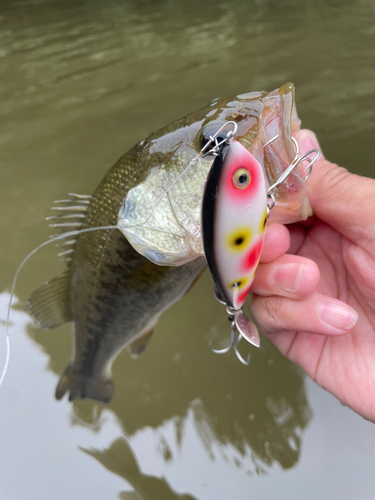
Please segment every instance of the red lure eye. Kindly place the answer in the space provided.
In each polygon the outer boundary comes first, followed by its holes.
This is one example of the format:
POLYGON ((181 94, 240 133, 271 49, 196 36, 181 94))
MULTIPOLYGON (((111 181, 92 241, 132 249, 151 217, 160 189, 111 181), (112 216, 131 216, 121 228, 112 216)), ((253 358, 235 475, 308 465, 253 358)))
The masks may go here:
POLYGON ((251 175, 249 171, 245 168, 238 168, 234 173, 232 179, 234 187, 238 189, 244 189, 248 187, 251 182, 251 175))

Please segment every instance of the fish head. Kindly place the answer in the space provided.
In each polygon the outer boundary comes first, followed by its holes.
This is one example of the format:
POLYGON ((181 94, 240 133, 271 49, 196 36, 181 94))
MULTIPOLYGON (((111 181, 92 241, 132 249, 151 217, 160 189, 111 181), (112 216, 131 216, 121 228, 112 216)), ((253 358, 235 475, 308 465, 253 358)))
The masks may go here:
MULTIPOLYGON (((236 138, 259 162, 263 167, 269 185, 274 184, 286 170, 295 157, 296 152, 292 139, 292 133, 299 129, 301 122, 298 117, 295 104, 295 88, 292 83, 288 83, 270 93, 264 92, 252 92, 223 99, 214 99, 204 111, 205 117, 196 133, 195 142, 196 151, 200 150, 210 137, 228 121, 234 121, 237 125, 236 138)), ((313 213, 307 195, 305 184, 298 169, 295 169, 277 189, 275 193, 276 204, 271 213, 271 221, 286 224, 304 220, 313 213)))
MULTIPOLYGON (((142 166, 142 179, 126 195, 118 216, 118 226, 136 250, 153 262, 160 265, 181 265, 204 254, 201 233, 201 205, 204 183, 215 159, 213 155, 203 157, 200 153, 207 141, 226 123, 235 122, 237 126, 235 138, 261 165, 268 185, 272 185, 288 167, 295 156, 290 133, 300 127, 294 104, 294 85, 288 84, 272 92, 252 92, 225 98, 214 99, 205 107, 152 134, 135 148, 138 161, 142 166)), ((311 211, 304 183, 296 169, 275 192, 276 205, 271 212, 271 220, 283 223, 290 223, 307 218, 311 211)))
MULTIPOLYGON (((216 98, 201 112, 205 115, 200 128, 197 132, 195 139, 195 145, 197 150, 201 150, 210 137, 228 121, 235 122, 237 126, 236 139, 240 142, 248 149, 250 149, 259 132, 261 118, 264 107, 262 99, 267 96, 267 92, 253 92, 245 94, 239 95, 223 99, 216 98)), ((225 130, 222 135, 226 134, 225 130)))

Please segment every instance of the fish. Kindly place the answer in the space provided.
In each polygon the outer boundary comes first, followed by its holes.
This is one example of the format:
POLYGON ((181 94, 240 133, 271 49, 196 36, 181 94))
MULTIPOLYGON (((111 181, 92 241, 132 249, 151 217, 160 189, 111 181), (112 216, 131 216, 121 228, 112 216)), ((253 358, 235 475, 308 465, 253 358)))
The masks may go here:
MULTIPOLYGON (((30 294, 25 308, 39 328, 50 330, 71 321, 74 341, 72 356, 56 387, 55 396, 58 401, 68 392, 70 401, 87 398, 106 403, 113 397, 112 364, 124 347, 136 358, 144 351, 161 314, 189 290, 205 269, 206 263, 201 235, 201 205, 204 184, 214 160, 212 156, 202 157, 200 151, 218 129, 229 120, 237 124, 236 140, 263 168, 268 183, 272 184, 293 160, 294 153, 291 133, 301 125, 295 107, 294 84, 287 84, 272 92, 252 92, 226 98, 216 98, 205 107, 153 133, 126 152, 106 174, 92 195, 73 194, 55 204, 51 224, 63 238, 60 256, 65 262, 65 270, 30 294), (91 228, 110 227, 117 228, 88 232, 91 228), (82 232, 72 237, 72 231, 82 232)), ((298 172, 294 170, 283 185, 275 192, 276 204, 270 220, 287 223, 305 219, 312 214, 305 186, 298 172)))

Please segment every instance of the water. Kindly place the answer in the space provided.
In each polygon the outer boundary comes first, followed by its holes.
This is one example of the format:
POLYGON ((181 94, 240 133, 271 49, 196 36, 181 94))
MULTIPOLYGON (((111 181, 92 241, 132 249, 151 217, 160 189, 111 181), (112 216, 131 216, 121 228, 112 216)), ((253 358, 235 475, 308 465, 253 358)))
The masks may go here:
MULTIPOLYGON (((91 193, 111 165, 132 145, 156 129, 200 107, 213 98, 256 90, 271 90, 290 80, 296 84, 297 107, 304 125, 316 131, 326 157, 358 173, 374 177, 375 79, 375 7, 372 1, 255 1, 251 2, 145 1, 3 0, 0 9, 0 142, 1 146, 0 247, 0 318, 4 318, 13 274, 23 257, 51 234, 44 221, 53 200, 63 198, 68 191, 91 193)), ((114 365, 115 397, 109 406, 89 402, 56 402, 52 396, 58 378, 71 354, 70 326, 46 333, 34 328, 21 308, 30 292, 61 269, 52 247, 37 254, 23 272, 16 292, 20 302, 12 314, 12 356, 9 372, 0 393, 0 498, 6 500, 25 498, 155 500, 181 499, 214 500, 286 498, 372 499, 375 482, 369 466, 375 459, 375 438, 372 426, 310 381, 263 338, 261 350, 252 353, 252 365, 246 369, 231 355, 216 357, 206 349, 210 337, 224 342, 229 328, 221 307, 211 296, 211 278, 206 274, 188 295, 163 316, 147 351, 135 362, 124 351, 114 365)), ((0 362, 2 367, 5 339, 0 337, 0 362)))

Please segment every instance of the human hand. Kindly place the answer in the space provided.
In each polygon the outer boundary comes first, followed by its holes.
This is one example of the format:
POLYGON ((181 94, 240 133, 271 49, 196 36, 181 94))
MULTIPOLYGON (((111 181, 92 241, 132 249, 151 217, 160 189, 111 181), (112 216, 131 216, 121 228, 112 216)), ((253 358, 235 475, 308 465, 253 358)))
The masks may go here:
MULTIPOLYGON (((261 261, 252 288, 250 308, 261 330, 283 354, 302 367, 313 380, 364 417, 375 422, 375 180, 356 176, 322 158, 316 162, 311 176, 307 182, 308 195, 315 215, 306 222, 283 227, 277 224, 270 225, 261 261)), ((313 148, 319 148, 315 135, 306 129, 295 133, 302 154, 313 148)))

